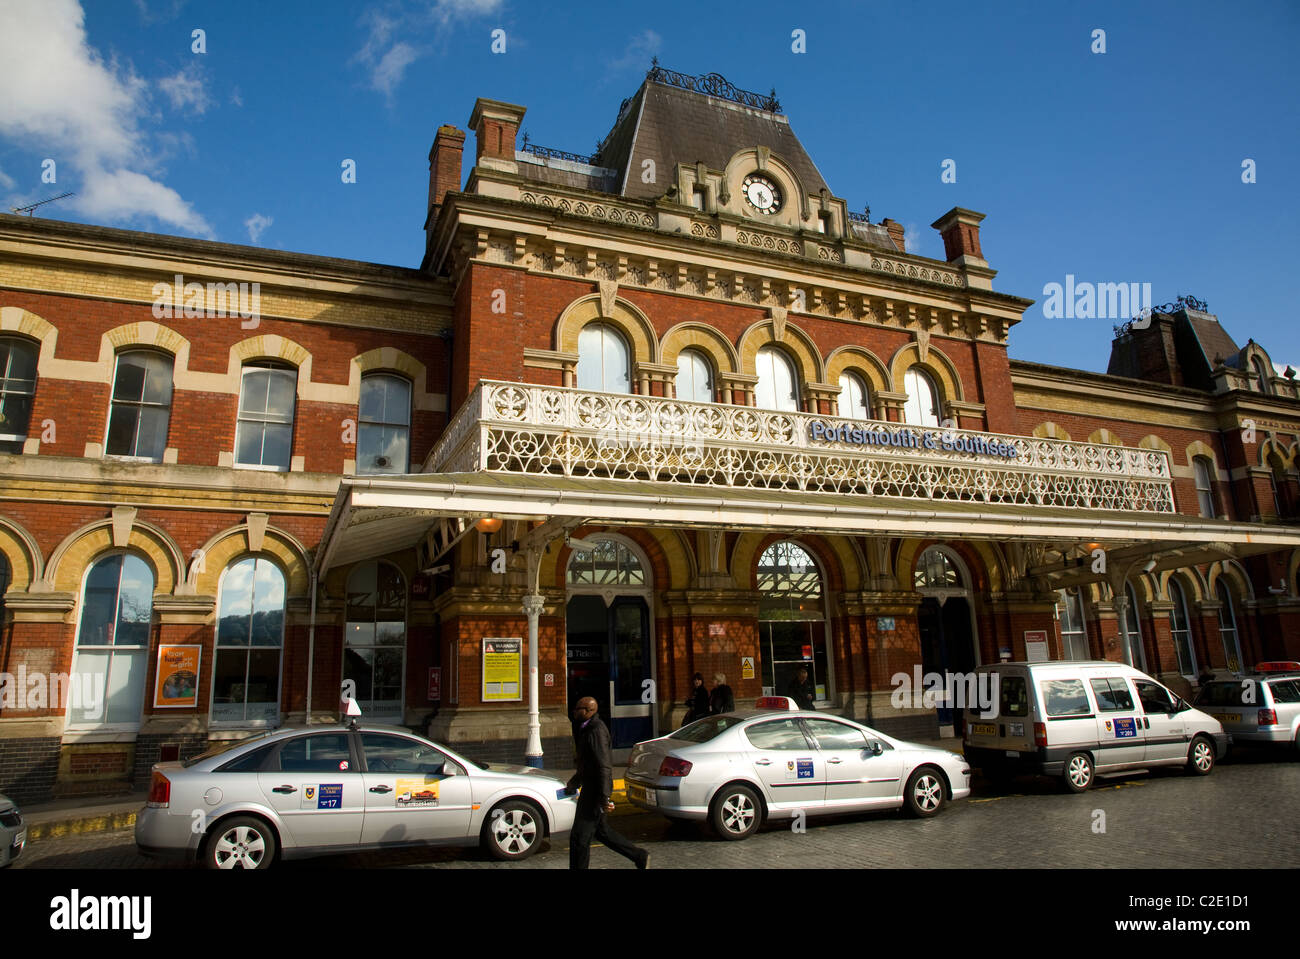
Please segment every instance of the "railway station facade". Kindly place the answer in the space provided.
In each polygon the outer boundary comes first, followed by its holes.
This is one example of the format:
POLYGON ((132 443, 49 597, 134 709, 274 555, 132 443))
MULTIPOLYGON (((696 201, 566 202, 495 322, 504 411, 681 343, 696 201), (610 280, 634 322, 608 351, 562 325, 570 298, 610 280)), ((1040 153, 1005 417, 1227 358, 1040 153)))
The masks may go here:
POLYGON ((465 162, 466 131, 443 125, 432 142, 423 263, 405 268, 19 217, 0 216, 0 594, 0 791, 22 801, 139 788, 151 764, 285 723, 337 721, 341 695, 355 696, 368 716, 419 730, 477 760, 570 764, 570 703, 595 694, 620 747, 677 728, 694 673, 724 675, 742 704, 807 670, 821 708, 909 737, 955 732, 961 720, 936 703, 898 695, 906 684, 1004 659, 1108 659, 1131 663, 1187 694, 1207 672, 1239 673, 1264 660, 1300 658, 1299 388, 1253 339, 1240 347, 1226 326, 1250 321, 1185 299, 1116 330, 1107 374, 1009 360, 1006 343, 1033 301, 998 291, 980 243, 981 214, 958 206, 937 219, 944 259, 911 254, 899 223, 855 213, 824 181, 774 99, 655 67, 621 109, 595 156, 538 148, 520 137, 525 107, 480 98, 469 117, 474 162, 465 162))

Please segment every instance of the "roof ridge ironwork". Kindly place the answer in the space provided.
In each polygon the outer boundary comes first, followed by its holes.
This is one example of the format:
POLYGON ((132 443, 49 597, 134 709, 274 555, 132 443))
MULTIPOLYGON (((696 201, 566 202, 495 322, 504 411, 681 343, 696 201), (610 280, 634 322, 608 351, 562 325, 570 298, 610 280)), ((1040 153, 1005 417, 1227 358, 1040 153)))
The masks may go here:
POLYGON ((650 70, 645 74, 648 80, 715 97, 773 113, 781 113, 781 108, 774 87, 767 96, 740 89, 718 73, 711 73, 695 76, 661 67, 654 56, 650 70))

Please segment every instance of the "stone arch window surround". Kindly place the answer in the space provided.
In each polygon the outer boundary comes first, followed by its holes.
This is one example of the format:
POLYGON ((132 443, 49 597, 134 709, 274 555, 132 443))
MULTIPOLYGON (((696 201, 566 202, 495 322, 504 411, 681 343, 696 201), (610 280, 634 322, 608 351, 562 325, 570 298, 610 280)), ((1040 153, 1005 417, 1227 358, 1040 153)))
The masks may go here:
POLYGON ((757 377, 759 373, 759 353, 766 348, 779 348, 792 363, 799 390, 796 396, 797 409, 801 411, 817 412, 814 395, 832 395, 838 392, 838 385, 832 387, 825 383, 825 365, 814 341, 804 330, 786 321, 786 311, 782 308, 772 308, 770 317, 750 326, 741 337, 738 349, 742 371, 755 379, 745 395, 746 405, 757 406, 757 377))
POLYGON ((730 158, 723 172, 722 183, 723 194, 719 198, 730 212, 738 214, 757 227, 766 225, 796 228, 805 224, 815 230, 811 204, 804 184, 789 165, 767 147, 757 146, 739 151, 730 158), (752 209, 743 196, 743 184, 746 177, 754 172, 774 182, 782 194, 781 208, 775 213, 765 216, 752 209))
POLYGON ((963 384, 955 366, 949 358, 931 342, 927 341, 923 350, 918 342, 906 344, 894 353, 889 364, 891 382, 898 393, 894 402, 895 414, 899 420, 903 420, 903 411, 906 404, 906 381, 908 372, 914 368, 918 368, 929 376, 935 388, 938 408, 937 416, 941 424, 944 419, 951 419, 954 427, 961 427, 957 413, 958 409, 968 414, 983 407, 967 403, 963 384))
POLYGON ((554 329, 555 348, 562 356, 563 386, 575 388, 580 353, 579 340, 582 330, 594 321, 608 324, 621 334, 629 350, 629 374, 632 392, 643 395, 652 394, 651 381, 666 379, 668 374, 660 367, 660 342, 647 316, 631 302, 617 295, 614 281, 601 281, 602 291, 575 299, 561 314, 554 329))
POLYGON ((279 725, 283 679, 288 577, 280 566, 263 553, 239 557, 225 567, 219 583, 210 714, 213 726, 262 727, 279 725))
POLYGON ((661 346, 663 363, 678 370, 672 388, 665 393, 686 400, 686 395, 675 380, 682 374, 678 360, 682 353, 693 349, 704 356, 712 369, 714 377, 713 401, 731 404, 736 402, 737 381, 736 376, 739 370, 739 360, 734 345, 717 330, 702 323, 690 321, 675 325, 664 334, 661 346))

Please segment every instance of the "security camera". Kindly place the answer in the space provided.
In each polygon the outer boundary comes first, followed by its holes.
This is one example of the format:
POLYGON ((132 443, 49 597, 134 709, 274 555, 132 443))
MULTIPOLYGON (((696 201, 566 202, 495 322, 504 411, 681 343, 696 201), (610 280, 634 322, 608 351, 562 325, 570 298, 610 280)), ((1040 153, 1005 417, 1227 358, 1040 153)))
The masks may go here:
POLYGON ((594 541, 575 538, 566 539, 566 545, 575 550, 592 551, 597 549, 602 545, 598 541, 594 541))
POLYGON ((1157 565, 1157 561, 1152 557, 1143 567, 1143 572, 1149 573, 1153 571, 1157 565))

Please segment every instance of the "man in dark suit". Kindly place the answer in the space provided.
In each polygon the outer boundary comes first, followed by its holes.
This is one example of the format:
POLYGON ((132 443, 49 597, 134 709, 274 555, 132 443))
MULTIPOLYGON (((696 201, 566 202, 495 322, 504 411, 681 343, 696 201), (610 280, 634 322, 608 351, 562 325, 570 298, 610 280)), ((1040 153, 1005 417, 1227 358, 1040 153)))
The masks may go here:
POLYGON ((576 772, 566 785, 566 792, 571 794, 580 788, 575 820, 570 837, 570 869, 588 869, 590 845, 593 836, 609 848, 634 862, 639 869, 646 868, 649 856, 647 851, 636 846, 611 828, 607 820, 607 813, 615 809, 612 800, 612 761, 609 731, 597 714, 598 706, 594 697, 582 697, 574 707, 576 772))

